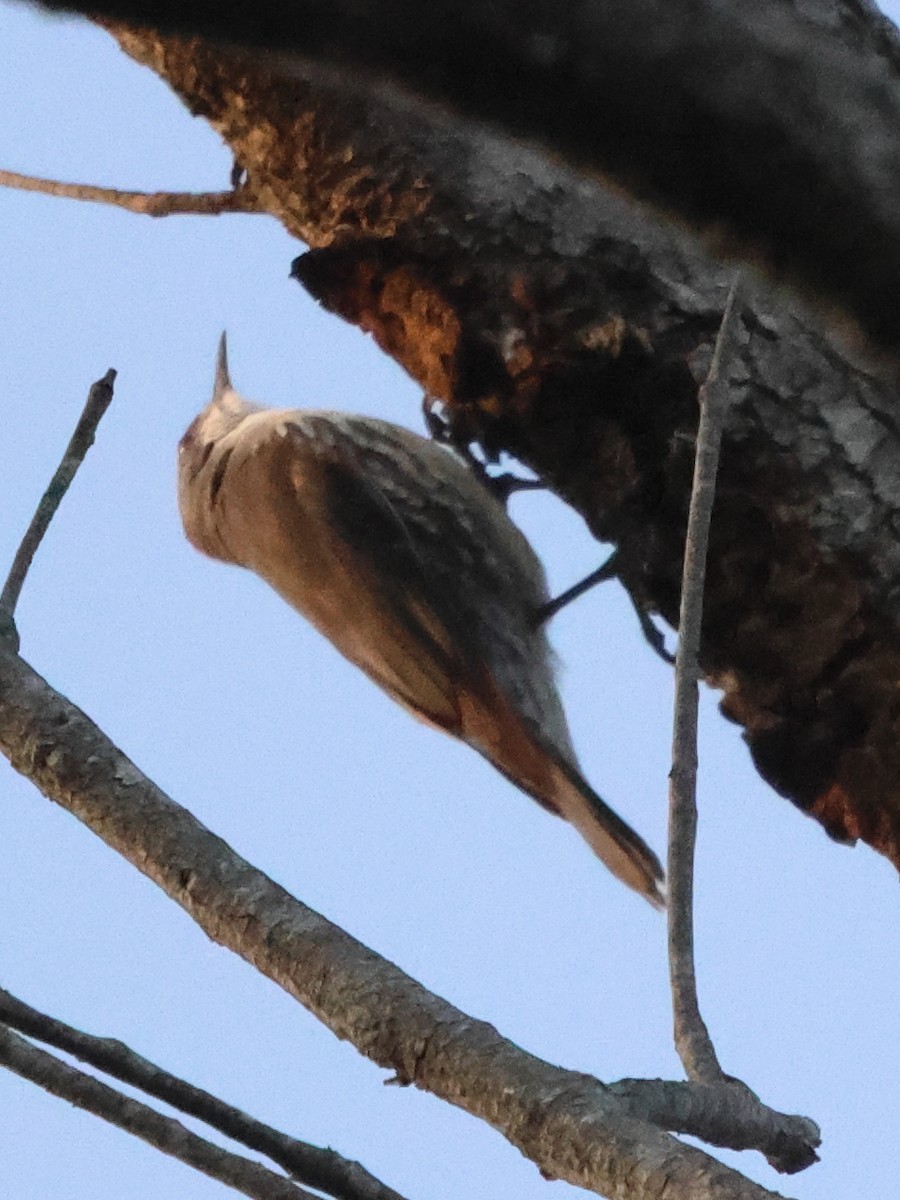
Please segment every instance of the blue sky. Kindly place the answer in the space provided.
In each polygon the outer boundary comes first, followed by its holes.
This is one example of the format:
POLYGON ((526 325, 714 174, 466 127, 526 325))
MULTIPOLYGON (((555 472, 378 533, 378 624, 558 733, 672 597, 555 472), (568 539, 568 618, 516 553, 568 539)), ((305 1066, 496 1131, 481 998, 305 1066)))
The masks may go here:
MULTIPOLYGON (((3 408, 0 562, 8 562, 94 380, 112 365, 119 371, 115 402, 31 572, 18 614, 24 656, 99 723, 151 777, 261 869, 433 989, 542 1057, 613 1080, 624 1075, 674 1076, 663 919, 600 868, 575 833, 541 811, 468 750, 412 721, 251 575, 204 560, 183 540, 175 502, 175 445, 210 391, 217 334, 228 328, 235 386, 271 405, 348 408, 421 428, 419 389, 359 331, 322 312, 287 275, 298 246, 268 217, 146 219, 99 207, 0 190, 3 408)), ((4 765, 0 809, 3 987, 81 1028, 112 1036, 279 1128, 354 1156, 412 1200, 515 1195, 521 1200, 576 1195, 566 1184, 549 1184, 494 1132, 425 1094, 382 1085, 386 1076, 328 1033, 278 988, 209 940, 151 884, 4 765)), ((896 1186, 897 1049, 900 1027, 897 873, 867 848, 841 848, 757 779, 739 733, 703 697, 697 923, 701 1001, 724 1064, 775 1106, 812 1115, 824 1128, 823 1162, 797 1179, 780 1181, 757 1155, 727 1156, 745 1172, 799 1200, 891 1195, 896 1186)), ((43 19, 21 5, 1 3, 0 167, 147 191, 227 187, 230 158, 215 134, 87 22, 43 19)), ((553 626, 564 698, 587 778, 663 853, 672 676, 646 646, 622 591, 608 584, 559 616, 553 626)), ((20 1197, 214 1200, 226 1189, 7 1074, 0 1074, 0 1173, 6 1193, 20 1197)), ((558 591, 596 565, 602 553, 574 516, 550 496, 522 495, 513 506, 558 591)))

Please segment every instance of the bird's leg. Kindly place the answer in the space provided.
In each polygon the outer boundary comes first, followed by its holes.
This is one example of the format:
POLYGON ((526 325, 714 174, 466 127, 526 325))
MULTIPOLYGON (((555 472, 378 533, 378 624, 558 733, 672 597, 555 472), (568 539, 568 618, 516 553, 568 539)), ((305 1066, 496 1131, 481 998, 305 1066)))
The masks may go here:
POLYGON ((236 157, 234 156, 230 172, 230 182, 232 190, 237 191, 246 185, 248 177, 246 170, 236 157))
POLYGON ((471 463, 476 461, 468 445, 454 431, 452 422, 448 418, 438 407, 443 405, 440 399, 426 392, 422 399, 422 412, 424 421, 430 437, 435 441, 443 445, 449 446, 471 463))
POLYGON ((526 479, 507 472, 498 476, 491 476, 485 470, 484 479, 487 486, 504 505, 508 502, 509 497, 515 492, 545 489, 547 485, 540 479, 526 479))
MULTIPOLYGON (((504 506, 515 491, 544 489, 547 485, 541 479, 525 479, 510 473, 494 476, 490 475, 485 464, 473 452, 470 445, 455 433, 452 422, 438 410, 439 399, 425 393, 422 403, 423 417, 432 439, 451 448, 464 459, 476 477, 504 506)), ((548 621, 562 609, 597 584, 620 576, 618 554, 617 550, 596 570, 539 609, 535 617, 535 624, 540 625, 548 621)), ((671 666, 675 660, 665 647, 664 634, 654 624, 649 615, 626 588, 636 613, 643 636, 655 653, 671 666)))
MULTIPOLYGON (((601 566, 542 607, 538 612, 536 618, 537 624, 543 624, 557 614, 560 610, 598 584, 619 577, 618 551, 614 551, 601 566)), ((666 648, 663 632, 656 627, 651 618, 629 591, 628 595, 635 610, 643 636, 653 650, 666 662, 671 665, 675 659, 666 648)))
POLYGON ((536 616, 536 624, 542 624, 548 621, 570 603, 598 584, 618 577, 618 552, 614 551, 600 567, 586 576, 580 581, 540 608, 536 616))
POLYGON ((666 648, 664 632, 655 625, 650 615, 629 592, 629 597, 638 619, 641 631, 648 644, 661 659, 670 666, 675 664, 675 656, 666 648))
POLYGON ((429 433, 433 440, 450 447, 463 458, 481 483, 505 506, 511 495, 518 491, 543 489, 547 486, 539 479, 525 479, 509 473, 494 476, 490 474, 485 463, 474 454, 469 443, 455 432, 451 421, 436 409, 441 402, 436 398, 427 394, 423 397, 422 406, 423 416, 429 433))

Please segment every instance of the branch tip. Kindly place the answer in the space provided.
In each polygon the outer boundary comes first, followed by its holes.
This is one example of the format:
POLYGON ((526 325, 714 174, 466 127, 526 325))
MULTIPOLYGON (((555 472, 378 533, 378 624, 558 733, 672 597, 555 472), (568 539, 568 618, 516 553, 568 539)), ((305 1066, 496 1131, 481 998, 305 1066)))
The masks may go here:
POLYGON ((15 611, 22 588, 34 557, 60 504, 95 438, 96 430, 113 397, 113 387, 117 374, 116 369, 111 368, 91 386, 85 405, 58 467, 40 500, 33 517, 16 553, 0 597, 0 637, 5 638, 18 653, 19 638, 15 622, 15 611))

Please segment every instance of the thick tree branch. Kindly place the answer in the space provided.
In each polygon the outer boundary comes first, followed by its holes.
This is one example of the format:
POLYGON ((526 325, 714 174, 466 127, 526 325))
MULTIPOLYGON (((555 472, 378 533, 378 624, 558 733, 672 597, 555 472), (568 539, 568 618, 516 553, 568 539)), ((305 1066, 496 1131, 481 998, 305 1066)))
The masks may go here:
MULTIPOLYGON (((295 274, 323 304, 364 328, 434 396, 444 401, 459 438, 518 455, 581 513, 598 537, 618 544, 622 577, 640 606, 676 623, 699 384, 703 380, 727 290, 727 275, 686 240, 669 236, 618 198, 533 154, 472 128, 293 77, 288 81, 232 54, 143 31, 118 29, 117 36, 128 53, 153 68, 222 134, 252 178, 255 194, 289 231, 315 247, 295 263, 295 274)), ((739 357, 741 380, 723 453, 708 572, 701 663, 706 678, 725 690, 723 709, 743 726, 763 777, 842 840, 862 838, 900 865, 900 715, 892 701, 900 668, 900 424, 896 394, 890 383, 851 365, 834 341, 762 288, 747 284, 744 311, 754 335, 739 357)))
POLYGON ((255 1200, 318 1200, 311 1193, 259 1164, 216 1146, 188 1130, 175 1120, 159 1113, 36 1047, 0 1024, 0 1064, 57 1096, 131 1133, 167 1154, 255 1200))
POLYGON ((238 188, 225 192, 201 193, 141 192, 127 191, 85 184, 68 183, 27 175, 0 169, 0 187, 4 187, 62 198, 106 204, 138 214, 159 217, 174 215, 220 215, 224 213, 260 213, 265 211, 259 204, 248 187, 238 188))
MULTIPOLYGON (((415 1084, 487 1121, 552 1178, 561 1178, 603 1194, 615 1194, 627 1174, 632 1200, 655 1199, 664 1188, 668 1197, 699 1200, 770 1200, 773 1194, 646 1122, 635 1120, 610 1090, 591 1077, 550 1066, 505 1040, 491 1026, 464 1015, 286 893, 156 788, 79 710, 58 694, 16 655, 0 644, 0 747, 15 768, 30 778, 45 794, 68 809, 181 905, 211 938, 234 951, 294 996, 339 1036, 407 1083, 415 1084)), ((784 1135, 792 1139, 798 1128, 796 1118, 785 1118, 784 1135)), ((737 1138, 747 1144, 743 1128, 737 1138)))
POLYGON ((892 301, 900 291, 900 152, 900 54, 896 32, 868 0, 810 0, 802 5, 770 0, 745 5, 706 0, 563 0, 551 7, 524 7, 515 0, 435 0, 426 7, 390 0, 360 6, 352 0, 244 0, 214 7, 196 0, 49 0, 50 6, 85 10, 136 23, 272 50, 340 69, 349 81, 364 71, 543 144, 705 231, 716 249, 742 255, 857 321, 875 343, 896 354, 900 348, 892 301))
POLYGON ((397 1192, 381 1183, 358 1163, 347 1160, 332 1150, 319 1148, 279 1132, 204 1091, 167 1072, 136 1053, 118 1040, 89 1035, 34 1009, 0 988, 0 1023, 71 1054, 95 1068, 147 1093, 204 1122, 230 1138, 268 1157, 284 1169, 296 1181, 324 1192, 338 1200, 404 1200, 397 1192))

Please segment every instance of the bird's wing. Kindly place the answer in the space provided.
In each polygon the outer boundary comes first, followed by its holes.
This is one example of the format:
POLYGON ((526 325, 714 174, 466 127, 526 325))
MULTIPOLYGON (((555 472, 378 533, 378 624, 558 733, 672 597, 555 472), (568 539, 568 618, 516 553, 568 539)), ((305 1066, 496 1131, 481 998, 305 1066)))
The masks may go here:
POLYGON ((221 539, 232 559, 259 573, 388 693, 417 716, 468 742, 529 795, 573 824, 614 874, 658 904, 659 863, 644 842, 592 791, 579 772, 553 677, 545 635, 534 619, 545 594, 540 566, 503 510, 489 496, 468 497, 468 470, 439 449, 396 427, 369 420, 293 411, 258 423, 253 443, 237 444, 217 482, 214 503, 220 514, 221 539))
POLYGON ((209 468, 217 477, 212 499, 215 529, 225 557, 258 573, 391 696, 420 718, 458 735, 460 720, 446 633, 426 602, 417 556, 403 523, 381 491, 372 484, 340 440, 295 423, 292 413, 271 413, 238 431, 221 472, 211 460, 209 468))
MULTIPOLYGON (((486 679, 498 687, 528 723, 559 741, 561 753, 572 753, 553 677, 545 634, 534 618, 545 597, 542 569, 530 548, 500 505, 472 479, 469 470, 443 449, 387 423, 345 417, 328 431, 334 447, 327 464, 325 495, 330 524, 360 564, 366 564, 404 623, 427 635, 436 645, 457 694, 479 690, 486 679)), ((319 447, 326 443, 325 430, 316 428, 314 441, 319 447)))
MULTIPOLYGON (((392 445, 390 431, 380 457, 370 449, 366 459, 365 482, 392 511, 404 534, 399 577, 408 602, 412 595, 419 614, 439 635, 460 710, 461 736, 539 803, 568 820, 616 876, 660 906, 663 871, 655 852, 588 786, 578 767, 555 682, 544 632, 534 618, 546 594, 541 567, 504 510, 489 497, 470 498, 465 492, 473 482, 466 469, 437 447, 417 448, 412 462, 404 461, 405 441, 392 445)), ((333 503, 337 522, 362 553, 382 555, 384 542, 355 538, 351 526, 338 516, 345 499, 336 494, 333 503)))
POLYGON ((408 528, 388 496, 346 457, 337 454, 323 463, 324 499, 329 525, 342 548, 343 568, 351 575, 357 609, 364 593, 373 620, 363 640, 371 642, 370 648, 362 647, 356 660, 393 697, 418 716, 458 736, 460 727, 455 660, 450 634, 430 605, 427 575, 408 528))
POLYGON ((461 695, 462 721, 465 739, 518 786, 549 810, 561 816, 575 827, 594 852, 616 877, 643 895, 656 907, 664 906, 664 872, 656 855, 644 841, 588 784, 574 760, 569 758, 532 728, 499 689, 489 685, 485 692, 461 695))

